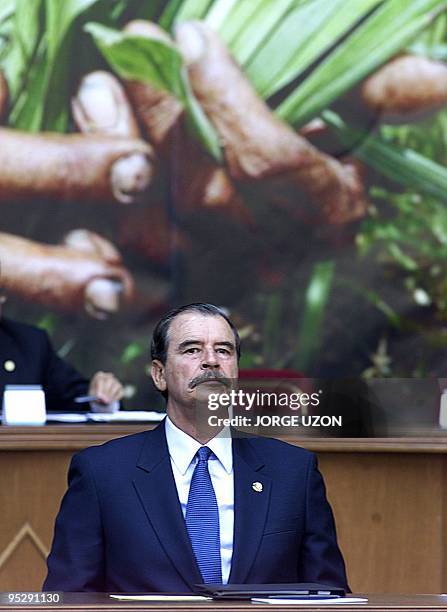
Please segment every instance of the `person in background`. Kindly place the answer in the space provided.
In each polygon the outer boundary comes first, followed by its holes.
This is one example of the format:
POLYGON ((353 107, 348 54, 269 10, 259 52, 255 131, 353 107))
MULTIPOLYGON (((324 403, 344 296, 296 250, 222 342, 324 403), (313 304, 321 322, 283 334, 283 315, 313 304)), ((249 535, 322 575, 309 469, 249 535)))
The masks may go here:
POLYGON ((3 317, 1 309, 5 300, 5 296, 0 296, 0 408, 3 401, 3 393, 6 385, 41 385, 45 393, 47 411, 54 412, 105 411, 112 412, 119 410, 119 402, 123 395, 123 386, 112 373, 99 371, 95 373, 90 382, 72 366, 57 355, 46 332, 41 329, 3 317), (93 402, 77 403, 73 400, 81 396, 91 396, 97 398, 93 402))

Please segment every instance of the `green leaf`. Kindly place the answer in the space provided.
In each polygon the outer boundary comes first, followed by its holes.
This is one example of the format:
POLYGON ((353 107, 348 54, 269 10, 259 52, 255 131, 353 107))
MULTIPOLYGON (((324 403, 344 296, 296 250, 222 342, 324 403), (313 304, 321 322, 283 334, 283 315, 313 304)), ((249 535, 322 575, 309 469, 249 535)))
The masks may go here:
POLYGON ((114 70, 123 78, 148 83, 156 88, 170 92, 183 104, 189 125, 205 148, 216 160, 221 161, 222 157, 219 140, 215 131, 192 92, 180 53, 173 44, 114 30, 97 23, 90 23, 85 26, 85 30, 91 34, 104 57, 114 70))
POLYGON ((31 131, 37 131, 41 129, 65 131, 68 122, 69 102, 69 84, 71 61, 71 44, 73 39, 74 27, 81 16, 87 13, 100 0, 66 0, 62 3, 58 0, 17 0, 20 9, 17 13, 17 35, 13 42, 11 54, 7 59, 6 66, 7 77, 12 85, 12 107, 9 120, 11 126, 31 131), (41 9, 45 9, 45 19, 43 24, 39 18, 41 9))
POLYGON ((27 86, 27 81, 30 67, 39 42, 41 26, 40 14, 42 6, 42 0, 16 0, 14 13, 12 20, 10 34, 10 49, 8 54, 3 62, 3 66, 8 84, 12 108, 21 91, 27 86))
POLYGON ((187 76, 186 71, 182 72, 185 95, 183 98, 189 129, 194 133, 205 149, 219 164, 223 162, 223 156, 218 135, 203 110, 199 103, 193 94, 187 76))
POLYGON ((232 10, 239 4, 240 0, 215 0, 209 10, 206 16, 206 21, 208 25, 217 31, 219 31, 221 37, 226 40, 222 31, 224 24, 229 21, 232 10))
POLYGON ((326 108, 336 99, 355 85, 397 52, 406 46, 421 30, 430 25, 442 10, 447 8, 447 0, 387 0, 371 16, 362 23, 342 42, 326 58, 277 108, 277 112, 280 117, 296 127, 300 127, 326 108))
POLYGON ((388 246, 388 250, 390 254, 395 260, 396 262, 400 264, 403 269, 410 272, 418 270, 419 266, 415 260, 411 257, 405 253, 403 251, 398 244, 394 243, 390 243, 388 246))
POLYGON ((35 50, 39 35, 41 25, 39 15, 42 4, 41 0, 16 0, 16 5, 14 17, 15 27, 15 39, 16 43, 23 53, 24 62, 30 61, 32 55, 35 50))
POLYGON ((309 0, 277 0, 273 3, 268 0, 244 0, 244 2, 232 2, 232 0, 218 0, 208 14, 206 20, 210 26, 219 31, 221 37, 229 47, 237 61, 243 65, 260 44, 266 39, 290 8, 300 2, 305 2, 309 0))
POLYGON ((168 31, 170 31, 174 21, 175 17, 179 10, 184 0, 169 0, 167 3, 165 8, 160 17, 159 22, 158 20, 159 25, 168 31))
POLYGON ((48 334, 50 336, 54 335, 55 331, 57 327, 57 318, 53 313, 48 313, 43 316, 35 323, 38 327, 45 330, 48 334))
POLYGON ((180 54, 173 44, 112 29, 97 23, 87 23, 84 29, 93 36, 95 42, 106 60, 121 77, 149 83, 155 88, 168 91, 180 99, 182 90, 181 80, 182 59, 180 54))
POLYGON ((344 145, 350 149, 350 153, 397 183, 447 202, 447 169, 433 161, 411 149, 399 147, 391 143, 384 141, 378 136, 370 135, 354 129, 347 126, 340 117, 331 111, 324 111, 323 116, 324 120, 333 130, 344 145))
POLYGON ((335 265, 334 261, 324 261, 316 264, 313 269, 311 278, 306 291, 304 311, 300 325, 297 343, 297 350, 294 362, 294 367, 303 372, 307 371, 309 367, 313 362, 321 346, 323 322, 333 280, 335 269, 335 265))
POLYGON ((253 17, 257 7, 262 11, 262 8, 265 4, 265 0, 261 0, 257 4, 256 0, 247 0, 244 2, 235 3, 232 7, 228 7, 229 13, 226 19, 222 23, 219 29, 219 34, 224 41, 230 47, 231 43, 244 27, 248 25, 253 17))
POLYGON ((435 44, 437 45, 428 44, 418 41, 408 47, 408 51, 412 54, 430 58, 436 60, 440 60, 444 61, 447 60, 447 44, 435 44))
POLYGON ((126 364, 130 363, 144 354, 147 349, 146 346, 141 343, 135 341, 129 344, 123 351, 120 358, 121 363, 126 364))
POLYGON ((48 61, 53 62, 65 37, 77 18, 100 0, 64 0, 61 4, 61 0, 45 0, 46 4, 46 33, 48 53, 48 61))
MULTIPOLYGON (((269 37, 263 41, 263 45, 245 67, 248 75, 255 87, 263 97, 268 97, 299 76, 313 63, 317 61, 325 51, 332 46, 364 16, 381 2, 381 0, 359 0, 351 4, 349 11, 345 10, 346 0, 313 0, 297 7, 272 29, 269 37)), ((236 55, 241 61, 244 55, 238 54, 235 48, 236 55)), ((271 4, 269 10, 274 10, 271 4)))
POLYGON ((15 10, 16 4, 16 0, 2 0, 2 2, 0 5, 0 24, 1 24, 5 21, 11 18, 15 10))
POLYGON ((191 20, 200 20, 204 18, 210 6, 213 2, 213 0, 183 0, 182 4, 178 9, 175 15, 174 19, 174 23, 178 23, 191 20))
POLYGON ((46 75, 45 112, 42 124, 43 129, 48 130, 65 131, 68 122, 69 108, 69 85, 70 69, 72 58, 72 46, 77 22, 81 16, 85 16, 95 4, 99 4, 100 0, 65 0, 61 6, 60 0, 46 0, 46 28, 45 37, 47 44, 47 56, 46 60, 48 68, 46 75))
POLYGON ((19 94, 12 107, 8 120, 10 126, 28 131, 37 132, 42 126, 45 107, 44 103, 47 87, 47 66, 45 60, 45 55, 42 43, 35 59, 37 60, 30 65, 26 81, 26 88, 19 94))
POLYGON ((404 326, 404 322, 397 312, 388 304, 383 299, 379 294, 369 288, 361 286, 351 280, 343 279, 338 278, 336 284, 349 289, 371 303, 381 312, 385 315, 390 324, 399 329, 400 329, 404 326))
MULTIPOLYGON (((284 22, 288 20, 287 14, 298 5, 301 5, 309 0, 277 0, 274 4, 268 0, 263 0, 259 3, 255 3, 254 11, 246 20, 242 21, 242 25, 236 30, 234 35, 230 42, 230 47, 238 62, 244 66, 248 65, 251 60, 257 58, 259 53, 262 53, 264 48, 268 46, 272 37, 274 37, 284 22)), ((270 60, 276 60, 277 55, 282 56, 287 48, 284 38, 275 49, 275 54, 269 56, 269 71, 265 70, 266 63, 263 65, 262 74, 270 74, 271 71, 270 60)), ((295 31, 295 41, 300 30, 295 31)))

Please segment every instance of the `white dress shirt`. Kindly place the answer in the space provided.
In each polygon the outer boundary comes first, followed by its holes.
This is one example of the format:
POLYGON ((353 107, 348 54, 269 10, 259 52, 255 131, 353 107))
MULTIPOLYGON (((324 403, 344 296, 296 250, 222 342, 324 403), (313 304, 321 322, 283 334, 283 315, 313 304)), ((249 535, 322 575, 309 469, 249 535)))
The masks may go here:
MULTIPOLYGON (((223 584, 227 584, 230 572, 233 548, 234 518, 234 484, 232 446, 231 435, 228 429, 224 429, 215 437, 206 444, 213 453, 208 462, 209 472, 216 496, 219 514, 220 532, 220 546, 223 584)), ((191 480, 197 461, 196 453, 202 445, 197 441, 175 426, 173 422, 167 417, 165 423, 166 438, 174 477, 183 515, 185 516, 191 480)))

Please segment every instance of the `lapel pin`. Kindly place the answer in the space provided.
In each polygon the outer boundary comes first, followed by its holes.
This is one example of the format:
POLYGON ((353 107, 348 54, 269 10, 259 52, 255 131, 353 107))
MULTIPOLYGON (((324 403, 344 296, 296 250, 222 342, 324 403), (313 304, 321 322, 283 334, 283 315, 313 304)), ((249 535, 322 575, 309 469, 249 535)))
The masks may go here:
POLYGON ((263 486, 261 482, 260 482, 257 481, 252 483, 252 489, 256 492, 262 492, 263 490, 263 486))
POLYGON ((12 360, 9 359, 4 362, 4 370, 6 370, 8 372, 12 372, 15 370, 16 366, 15 362, 12 360))

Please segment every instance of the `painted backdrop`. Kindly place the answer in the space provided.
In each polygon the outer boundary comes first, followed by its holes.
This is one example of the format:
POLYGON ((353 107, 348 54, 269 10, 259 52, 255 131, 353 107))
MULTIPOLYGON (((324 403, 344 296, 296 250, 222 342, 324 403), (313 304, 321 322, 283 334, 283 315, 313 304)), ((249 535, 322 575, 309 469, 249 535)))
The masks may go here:
POLYGON ((447 207, 446 137, 447 133, 447 2, 438 0, 87 0, 0 0, 0 283, 8 298, 6 315, 47 327, 57 350, 88 375, 99 368, 113 370, 128 387, 128 408, 162 407, 147 378, 148 341, 155 320, 170 307, 190 301, 211 301, 226 308, 241 331, 244 343, 243 369, 288 370, 318 377, 405 378, 440 378, 444 376, 447 339, 447 207))

